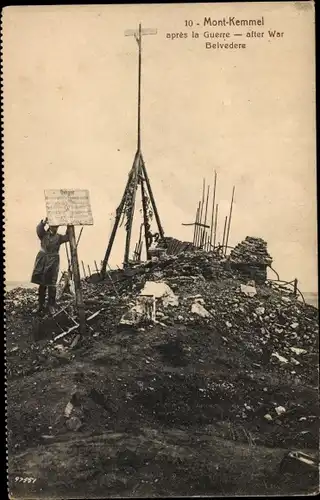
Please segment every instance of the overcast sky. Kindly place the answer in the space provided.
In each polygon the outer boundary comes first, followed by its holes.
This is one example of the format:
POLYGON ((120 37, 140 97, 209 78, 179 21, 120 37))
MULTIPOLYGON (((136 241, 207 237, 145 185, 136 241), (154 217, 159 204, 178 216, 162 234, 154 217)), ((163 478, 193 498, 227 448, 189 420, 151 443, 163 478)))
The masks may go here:
MULTIPOLYGON (((9 7, 3 12, 5 181, 6 197, 6 254, 7 280, 29 280, 39 244, 34 227, 45 214, 44 189, 83 188, 90 190, 94 226, 84 228, 78 256, 93 269, 94 260, 100 262, 104 256, 116 208, 120 201, 136 150, 137 45, 133 38, 124 36, 124 30, 136 27, 141 20, 144 27, 157 28, 159 34, 143 38, 142 150, 166 235, 192 241, 192 228, 181 224, 193 222, 204 176, 212 186, 214 169, 218 172, 217 199, 220 213, 219 230, 223 231, 223 220, 228 213, 233 184, 236 189, 229 244, 234 245, 248 235, 265 238, 281 279, 299 278, 301 290, 317 291, 316 224, 314 33, 312 3, 306 9, 294 3, 250 4, 169 5, 40 7, 9 7), (265 26, 252 29, 265 32, 264 38, 240 39, 247 44, 247 49, 211 50, 205 48, 204 31, 235 31, 234 28, 203 28, 202 22, 205 15, 217 19, 227 16, 236 16, 241 19, 258 18, 264 15, 265 26), (191 39, 191 28, 185 28, 185 19, 199 22, 199 39, 191 39), (190 37, 171 40, 166 38, 166 32, 188 32, 190 37), (280 39, 271 39, 266 35, 269 28, 285 33, 280 39)), ((111 265, 121 265, 124 251, 124 228, 120 229, 110 261, 111 265)), ((132 246, 133 250, 140 221, 136 221, 132 246)), ((62 268, 65 264, 65 253, 61 248, 62 268)), ((249 29, 236 28, 245 35, 249 29)))

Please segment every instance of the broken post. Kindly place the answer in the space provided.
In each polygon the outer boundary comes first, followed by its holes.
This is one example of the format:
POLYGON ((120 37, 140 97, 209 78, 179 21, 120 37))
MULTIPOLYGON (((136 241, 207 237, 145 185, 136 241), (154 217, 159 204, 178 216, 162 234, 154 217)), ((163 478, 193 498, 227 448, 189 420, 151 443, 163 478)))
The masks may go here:
POLYGON ((298 279, 296 277, 294 280, 294 296, 297 296, 298 283, 298 279))
POLYGON ((78 314, 79 320, 79 331, 81 335, 85 335, 86 333, 85 312, 82 293, 81 284, 80 272, 78 259, 76 239, 75 236, 75 230, 73 225, 69 225, 68 230, 70 249, 70 254, 74 285, 75 291, 75 296, 76 306, 78 314))

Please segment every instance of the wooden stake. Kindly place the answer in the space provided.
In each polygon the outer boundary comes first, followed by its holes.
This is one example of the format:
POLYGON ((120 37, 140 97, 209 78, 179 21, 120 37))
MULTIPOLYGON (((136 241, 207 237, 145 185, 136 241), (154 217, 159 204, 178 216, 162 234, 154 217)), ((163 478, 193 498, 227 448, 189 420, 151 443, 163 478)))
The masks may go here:
MULTIPOLYGON (((203 184, 202 195, 200 211, 200 219, 199 221, 201 225, 202 223, 202 219, 204 203, 205 191, 205 179, 203 179, 203 184)), ((197 242, 197 246, 199 247, 201 243, 201 234, 202 232, 200 226, 199 228, 197 242)))
POLYGON ((89 275, 91 278, 91 272, 89 264, 87 267, 88 267, 89 275))
POLYGON ((228 227, 226 235, 225 250, 225 255, 226 255, 228 243, 229 241, 229 237, 232 214, 233 203, 234 197, 235 187, 233 187, 232 196, 230 207, 229 219, 228 222, 228 227))
MULTIPOLYGON (((199 235, 200 227, 199 225, 195 225, 195 241, 194 243, 195 247, 198 247, 199 239, 199 235)), ((200 224, 201 218, 201 201, 199 201, 198 208, 198 221, 197 219, 198 224, 200 224)))
POLYGON ((81 286, 81 282, 79 266, 76 241, 75 234, 75 230, 73 225, 68 226, 68 230, 70 249, 70 253, 74 284, 75 290, 75 294, 76 306, 79 318, 79 332, 82 336, 86 334, 85 311, 84 306, 81 286))
POLYGON ((194 245, 195 245, 197 229, 197 225, 199 221, 200 204, 200 201, 196 211, 196 216, 194 229, 193 244, 194 245))
POLYGON ((213 197, 212 206, 211 224, 210 237, 210 251, 212 248, 212 240, 213 232, 214 216, 215 200, 216 194, 216 190, 217 174, 215 170, 214 181, 213 197))
POLYGON ((215 218, 214 231, 214 235, 213 248, 215 248, 216 242, 217 226, 218 215, 218 211, 219 205, 217 204, 216 203, 215 218))
MULTIPOLYGON (((208 185, 207 190, 206 205, 205 210, 205 214, 204 223, 206 226, 207 222, 207 216, 208 204, 210 188, 210 185, 208 185)), ((204 244, 204 240, 206 231, 205 228, 204 228, 202 232, 201 245, 202 247, 204 244)))
POLYGON ((227 220, 227 216, 225 217, 224 228, 223 234, 222 247, 222 256, 224 252, 225 238, 226 234, 227 220))

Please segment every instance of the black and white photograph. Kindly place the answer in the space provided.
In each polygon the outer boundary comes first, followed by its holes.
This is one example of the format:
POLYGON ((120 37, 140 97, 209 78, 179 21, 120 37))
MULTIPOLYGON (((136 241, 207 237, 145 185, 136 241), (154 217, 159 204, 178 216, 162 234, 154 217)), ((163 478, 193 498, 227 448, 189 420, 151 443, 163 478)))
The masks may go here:
POLYGON ((319 491, 319 337, 317 239, 315 57, 315 9, 312 1, 278 2, 6 6, 2 11, 1 35, 4 234, 4 269, 7 489, 10 499, 62 499, 276 496, 316 495, 319 491))

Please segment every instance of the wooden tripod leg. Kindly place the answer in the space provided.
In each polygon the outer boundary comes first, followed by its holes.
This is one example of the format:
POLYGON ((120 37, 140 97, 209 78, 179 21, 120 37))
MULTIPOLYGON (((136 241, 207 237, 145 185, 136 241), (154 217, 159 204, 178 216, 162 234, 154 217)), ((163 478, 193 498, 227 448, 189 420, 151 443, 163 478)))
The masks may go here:
POLYGON ((130 246, 133 220, 135 205, 137 186, 141 169, 140 167, 141 163, 139 154, 137 153, 134 160, 133 170, 132 171, 133 175, 131 183, 132 193, 132 198, 129 217, 128 222, 126 238, 125 252, 124 257, 124 264, 127 265, 129 261, 130 246))
POLYGON ((126 186, 120 203, 119 207, 117 208, 115 221, 109 241, 105 256, 102 264, 101 273, 104 278, 106 274, 106 270, 108 262, 114 241, 115 237, 119 224, 122 214, 127 194, 132 178, 132 172, 130 172, 126 186))
POLYGON ((144 161, 141 154, 141 164, 143 173, 146 183, 149 195, 152 205, 159 231, 160 237, 164 239, 164 232, 160 219, 157 209, 155 201, 152 190, 147 172, 145 166, 144 161))
POLYGON ((148 234, 149 224, 147 210, 146 199, 146 195, 144 187, 144 180, 142 180, 141 183, 142 206, 143 208, 144 230, 145 238, 146 254, 146 257, 148 261, 150 258, 149 248, 148 241, 148 234))

